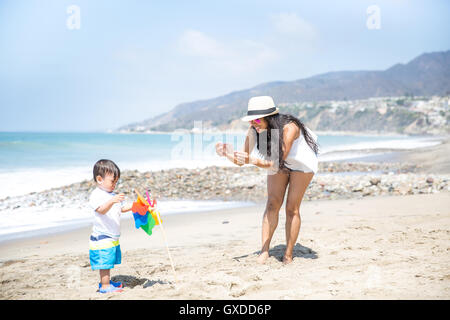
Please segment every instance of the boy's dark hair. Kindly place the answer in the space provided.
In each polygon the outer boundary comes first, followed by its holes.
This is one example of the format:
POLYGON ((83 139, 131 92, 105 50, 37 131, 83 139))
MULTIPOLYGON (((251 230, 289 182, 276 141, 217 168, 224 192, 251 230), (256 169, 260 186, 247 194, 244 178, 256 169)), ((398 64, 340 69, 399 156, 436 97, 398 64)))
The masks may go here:
POLYGON ((95 183, 96 181, 97 183, 96 178, 99 174, 102 178, 105 178, 105 175, 109 173, 109 174, 113 174, 115 180, 119 178, 120 178, 120 170, 118 166, 112 161, 107 159, 101 159, 96 162, 93 169, 93 176, 95 183))

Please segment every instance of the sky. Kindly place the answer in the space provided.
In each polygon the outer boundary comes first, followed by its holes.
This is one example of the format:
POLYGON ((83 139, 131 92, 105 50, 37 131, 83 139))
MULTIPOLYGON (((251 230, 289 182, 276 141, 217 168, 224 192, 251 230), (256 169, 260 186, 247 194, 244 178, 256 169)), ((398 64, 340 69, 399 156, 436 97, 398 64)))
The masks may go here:
POLYGON ((111 130, 127 124, 147 119, 170 110, 181 103, 212 98, 268 82, 296 80, 331 71, 358 70, 384 70, 397 63, 406 63, 423 53, 450 50, 450 0, 373 0, 311 1, 291 0, 164 1, 110 0, 0 0, 0 131, 93 132, 111 130))

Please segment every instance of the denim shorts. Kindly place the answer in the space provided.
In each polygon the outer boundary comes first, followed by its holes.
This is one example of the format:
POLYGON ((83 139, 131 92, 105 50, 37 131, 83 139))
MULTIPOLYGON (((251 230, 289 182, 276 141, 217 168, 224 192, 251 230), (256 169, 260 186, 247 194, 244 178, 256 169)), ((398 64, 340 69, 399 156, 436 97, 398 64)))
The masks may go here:
POLYGON ((288 170, 290 171, 288 172, 294 172, 309 173, 313 173, 313 171, 309 170, 308 171, 302 170, 290 169, 292 168, 284 167, 288 170))
POLYGON ((290 172, 300 172, 305 173, 305 171, 299 170, 295 170, 287 168, 290 172))

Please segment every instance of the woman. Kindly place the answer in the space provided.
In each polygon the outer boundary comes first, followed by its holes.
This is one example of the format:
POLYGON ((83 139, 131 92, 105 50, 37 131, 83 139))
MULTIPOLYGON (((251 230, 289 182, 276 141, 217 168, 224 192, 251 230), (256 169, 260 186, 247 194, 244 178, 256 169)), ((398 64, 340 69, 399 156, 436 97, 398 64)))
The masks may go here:
POLYGON ((275 105, 272 98, 268 96, 262 96, 249 99, 247 116, 241 119, 245 121, 249 121, 250 125, 246 138, 243 151, 234 151, 232 145, 220 143, 216 143, 216 151, 218 155, 225 156, 234 163, 240 166, 244 164, 251 164, 268 169, 267 184, 268 198, 263 218, 262 231, 262 248, 257 262, 264 263, 269 256, 270 242, 278 223, 279 211, 284 201, 286 189, 288 189, 286 204, 286 249, 283 259, 284 265, 293 261, 293 250, 299 233, 301 221, 300 216, 300 205, 306 190, 318 167, 318 153, 317 136, 313 133, 298 119, 290 115, 279 114, 278 109, 275 105), (251 156, 255 143, 260 157, 251 156))

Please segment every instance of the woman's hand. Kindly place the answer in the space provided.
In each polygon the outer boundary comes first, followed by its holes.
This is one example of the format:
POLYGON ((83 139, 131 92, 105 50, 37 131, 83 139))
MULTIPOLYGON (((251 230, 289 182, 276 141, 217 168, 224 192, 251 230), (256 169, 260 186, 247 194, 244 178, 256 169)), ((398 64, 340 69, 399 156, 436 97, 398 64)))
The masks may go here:
POLYGON ((234 150, 233 146, 232 145, 220 142, 219 142, 215 144, 216 152, 219 156, 225 156, 233 154, 234 150))
POLYGON ((241 166, 246 163, 249 163, 249 157, 247 153, 245 152, 234 151, 233 145, 225 143, 219 142, 215 145, 216 149, 216 153, 220 156, 224 156, 229 160, 235 164, 241 166))
POLYGON ((248 153, 246 152, 234 151, 233 155, 234 163, 240 166, 244 165, 245 164, 249 164, 250 158, 248 153))
POLYGON ((216 152, 219 156, 224 156, 226 155, 224 151, 224 144, 221 142, 217 142, 215 146, 216 152))
POLYGON ((225 143, 224 145, 223 143, 223 151, 226 156, 233 156, 234 152, 234 148, 233 145, 225 143))

